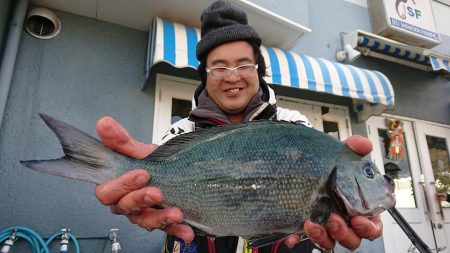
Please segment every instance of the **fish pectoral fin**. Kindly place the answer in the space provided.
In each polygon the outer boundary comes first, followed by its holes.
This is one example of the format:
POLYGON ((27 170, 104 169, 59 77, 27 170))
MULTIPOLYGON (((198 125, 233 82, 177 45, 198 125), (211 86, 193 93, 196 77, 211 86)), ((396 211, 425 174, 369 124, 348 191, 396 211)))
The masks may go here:
POLYGON ((315 223, 320 225, 325 226, 327 222, 331 212, 332 206, 332 199, 328 196, 323 196, 319 198, 318 198, 311 208, 312 211, 310 217, 311 221, 315 223))
POLYGON ((252 237, 248 239, 248 243, 247 247, 250 249, 251 248, 258 248, 264 246, 269 245, 284 239, 290 235, 291 234, 279 233, 274 233, 276 234, 264 235, 252 237))

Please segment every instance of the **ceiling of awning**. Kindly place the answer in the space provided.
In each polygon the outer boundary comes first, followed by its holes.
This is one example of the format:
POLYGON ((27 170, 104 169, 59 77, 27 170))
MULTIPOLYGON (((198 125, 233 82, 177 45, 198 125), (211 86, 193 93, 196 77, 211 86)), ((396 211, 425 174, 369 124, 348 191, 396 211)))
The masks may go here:
MULTIPOLYGON (((316 58, 277 48, 262 46, 261 49, 265 59, 268 70, 269 76, 265 78, 268 83, 302 89, 320 92, 352 98, 354 102, 354 107, 360 121, 367 119, 370 115, 381 114, 384 110, 394 108, 394 91, 388 78, 382 73, 333 62, 324 59, 316 58)), ((148 78, 151 67, 160 62, 165 62, 177 68, 197 68, 198 62, 195 56, 195 48, 200 36, 199 29, 170 21, 157 18, 152 23, 149 39, 145 78, 148 78)))

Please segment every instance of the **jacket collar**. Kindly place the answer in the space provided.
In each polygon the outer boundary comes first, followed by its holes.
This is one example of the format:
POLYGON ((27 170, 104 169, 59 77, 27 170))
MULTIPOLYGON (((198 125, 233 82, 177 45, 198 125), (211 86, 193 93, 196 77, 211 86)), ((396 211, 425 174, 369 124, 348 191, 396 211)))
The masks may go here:
MULTIPOLYGON (((195 92, 192 102, 192 110, 189 119, 197 123, 202 122, 206 124, 206 126, 213 125, 219 125, 230 124, 230 122, 221 109, 209 98, 203 84, 195 92)), ((276 113, 276 102, 273 90, 262 80, 262 83, 258 92, 252 99, 244 114, 244 122, 251 121, 257 119, 271 119, 276 113)))

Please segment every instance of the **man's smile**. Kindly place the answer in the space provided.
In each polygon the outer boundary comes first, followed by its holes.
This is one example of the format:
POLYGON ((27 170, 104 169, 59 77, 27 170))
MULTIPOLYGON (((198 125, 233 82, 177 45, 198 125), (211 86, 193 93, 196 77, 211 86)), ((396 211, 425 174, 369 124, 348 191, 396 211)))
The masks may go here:
POLYGON ((239 95, 240 91, 244 89, 242 88, 229 88, 231 89, 227 89, 223 92, 225 92, 226 96, 231 97, 239 95))

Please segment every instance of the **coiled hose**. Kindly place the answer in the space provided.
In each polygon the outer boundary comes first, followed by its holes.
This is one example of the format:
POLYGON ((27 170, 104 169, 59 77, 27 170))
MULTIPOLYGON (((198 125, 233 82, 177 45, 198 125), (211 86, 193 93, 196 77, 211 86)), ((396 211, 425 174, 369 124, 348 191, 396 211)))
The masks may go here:
POLYGON ((0 243, 5 242, 0 250, 1 253, 5 253, 9 252, 10 248, 14 243, 17 239, 22 238, 28 242, 33 253, 49 253, 49 249, 43 240, 40 235, 33 230, 26 227, 18 226, 16 227, 11 227, 0 231, 0 243))
POLYGON ((29 228, 20 226, 12 227, 0 231, 0 245, 3 244, 3 245, 0 249, 0 253, 8 253, 11 247, 17 239, 21 238, 25 240, 29 243, 32 253, 50 253, 48 246, 54 239, 59 237, 62 238, 61 243, 61 248, 60 253, 67 253, 67 248, 68 240, 71 239, 75 247, 76 253, 80 253, 80 249, 79 244, 76 237, 64 230, 53 235, 45 242, 40 235, 33 230, 29 228))
POLYGON ((61 231, 61 232, 55 234, 50 237, 46 242, 46 246, 48 247, 48 246, 55 238, 62 237, 60 253, 66 253, 67 251, 67 247, 68 241, 70 238, 75 246, 76 253, 80 253, 80 249, 79 244, 75 236, 65 231, 61 231))

